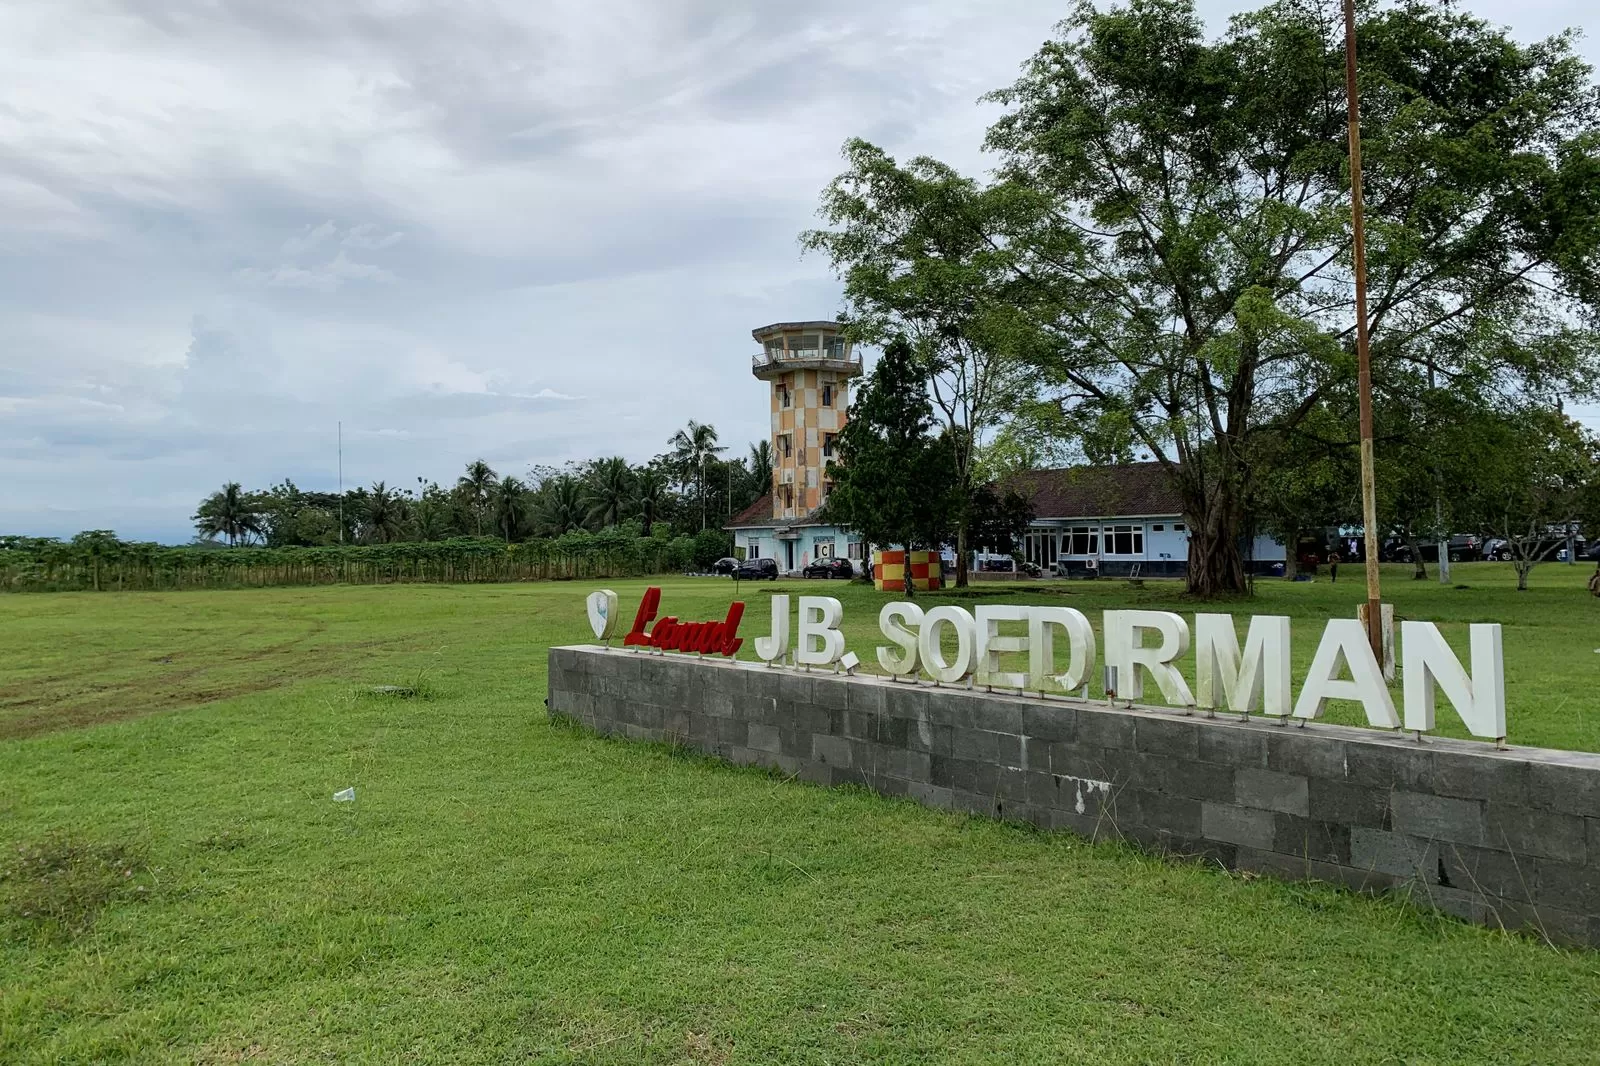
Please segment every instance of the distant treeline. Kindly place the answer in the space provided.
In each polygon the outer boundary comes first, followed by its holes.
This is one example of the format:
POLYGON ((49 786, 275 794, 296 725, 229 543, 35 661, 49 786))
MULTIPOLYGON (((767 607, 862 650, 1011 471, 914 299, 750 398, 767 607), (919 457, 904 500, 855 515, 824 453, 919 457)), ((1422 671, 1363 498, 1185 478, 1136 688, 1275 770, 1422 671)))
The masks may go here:
POLYGON ((595 532, 581 531, 511 543, 490 537, 363 545, 267 547, 168 546, 119 540, 111 531, 88 531, 65 541, 49 538, 0 537, 0 591, 140 590, 414 582, 494 582, 630 576, 707 569, 724 551, 728 537, 719 530, 671 537, 666 526, 658 526, 651 537, 642 536, 633 522, 595 532))

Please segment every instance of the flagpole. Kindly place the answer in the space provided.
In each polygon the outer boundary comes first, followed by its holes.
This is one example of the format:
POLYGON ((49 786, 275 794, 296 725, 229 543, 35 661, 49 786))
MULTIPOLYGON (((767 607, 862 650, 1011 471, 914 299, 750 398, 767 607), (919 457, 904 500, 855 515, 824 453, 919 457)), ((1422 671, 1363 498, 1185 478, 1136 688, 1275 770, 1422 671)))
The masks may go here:
POLYGON ((1364 238, 1364 211, 1359 118, 1354 0, 1344 0, 1348 136, 1352 192, 1352 210, 1360 435, 1360 468, 1365 548, 1365 571, 1367 591, 1367 627, 1369 641, 1379 662, 1383 661, 1379 549, 1375 497, 1370 353, 1367 316, 1367 286, 1364 238))

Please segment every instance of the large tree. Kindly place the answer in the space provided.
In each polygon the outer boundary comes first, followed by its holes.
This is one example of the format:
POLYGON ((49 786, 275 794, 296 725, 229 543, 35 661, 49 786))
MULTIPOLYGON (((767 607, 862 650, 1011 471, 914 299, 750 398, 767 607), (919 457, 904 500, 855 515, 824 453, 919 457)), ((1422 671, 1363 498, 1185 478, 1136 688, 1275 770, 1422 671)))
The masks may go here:
MULTIPOLYGON (((874 244, 895 272, 909 276, 941 251, 905 239, 916 232, 970 226, 975 237, 955 250, 972 268, 938 274, 958 283, 927 295, 952 309, 990 306, 998 291, 1017 312, 999 339, 1038 369, 1038 396, 1058 407, 1062 425, 1093 440, 1127 439, 1169 467, 1181 491, 1190 531, 1189 588, 1208 596, 1245 588, 1240 546, 1251 487, 1251 455, 1261 436, 1291 431, 1354 377, 1352 277, 1342 38, 1338 0, 1286 0, 1234 18, 1221 39, 1209 40, 1190 0, 1138 0, 1103 10, 1081 3, 1011 87, 990 96, 1008 109, 986 138, 1000 163, 995 183, 940 200, 919 200, 905 191, 938 164, 914 160, 899 183, 883 177, 884 154, 861 141, 846 146, 852 169, 841 180, 873 200, 859 239, 874 244)), ((1592 334, 1580 329, 1600 304, 1600 98, 1568 35, 1526 46, 1448 4, 1407 0, 1363 9, 1359 25, 1374 378, 1380 390, 1396 388, 1425 365, 1445 388, 1459 377, 1504 400, 1520 402, 1591 393, 1600 373, 1592 334)))
POLYGON ((832 484, 823 512, 828 520, 860 533, 870 545, 936 550, 949 538, 954 528, 961 495, 949 433, 934 435, 934 419, 926 385, 927 369, 907 340, 892 339, 851 404, 847 421, 836 441, 838 460, 827 468, 832 484))
POLYGON ((585 473, 586 498, 589 508, 589 521, 599 529, 616 525, 631 514, 635 495, 635 474, 624 458, 610 457, 594 461, 585 473))
POLYGON ((701 528, 705 528, 708 520, 706 492, 706 463, 727 450, 718 443, 718 435, 714 426, 690 420, 684 429, 680 429, 669 441, 673 466, 680 485, 696 484, 700 498, 701 528))
POLYGON ((223 535, 231 547, 246 542, 253 536, 262 536, 265 526, 261 515, 260 502, 255 495, 244 491, 239 482, 227 482, 222 489, 203 500, 193 519, 197 530, 202 537, 209 540, 223 535))
POLYGON ((947 433, 960 495, 955 530, 958 588, 967 584, 967 548, 979 511, 992 501, 980 497, 982 445, 1017 399, 1028 324, 1019 312, 1009 256, 990 239, 1000 225, 994 211, 1004 201, 942 163, 921 157, 902 167, 876 147, 857 141, 846 147, 852 167, 823 193, 822 217, 832 227, 803 234, 804 244, 828 254, 845 283, 849 331, 857 340, 881 344, 894 337, 911 343, 925 372, 935 415, 947 433))
POLYGON ((481 457, 468 464, 464 473, 457 481, 457 493, 466 511, 472 516, 476 534, 482 535, 483 520, 490 514, 494 492, 500 477, 481 457))
POLYGON ((1510 414, 1479 426, 1471 456, 1474 478, 1462 491, 1464 506, 1474 509, 1483 528, 1502 541, 1518 577, 1518 590, 1525 590, 1532 568, 1572 542, 1600 484, 1600 443, 1573 420, 1554 412, 1540 410, 1510 414))

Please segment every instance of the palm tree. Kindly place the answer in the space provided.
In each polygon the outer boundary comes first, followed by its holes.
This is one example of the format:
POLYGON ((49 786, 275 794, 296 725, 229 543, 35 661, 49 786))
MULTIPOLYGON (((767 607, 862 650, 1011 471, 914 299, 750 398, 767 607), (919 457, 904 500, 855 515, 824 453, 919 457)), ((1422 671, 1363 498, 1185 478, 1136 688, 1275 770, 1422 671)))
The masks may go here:
POLYGON ((588 512, 584 500, 584 490, 578 479, 569 475, 561 475, 548 480, 541 485, 535 507, 536 519, 542 533, 551 536, 559 536, 568 532, 584 528, 588 512))
POLYGON ((669 487, 665 475, 655 466, 640 468, 635 479, 633 503, 641 517, 644 537, 650 536, 653 524, 659 519, 669 499, 669 487))
POLYGON ((260 535, 263 530, 263 521, 257 504, 252 495, 244 492, 238 482, 227 482, 223 488, 203 501, 193 519, 200 535, 209 540, 225 535, 231 547, 247 541, 251 535, 260 535))
POLYGON ((528 508, 528 493, 525 485, 517 477, 507 476, 500 480, 493 497, 493 503, 496 526, 509 544, 521 529, 525 521, 528 508))
POLYGON ((706 505, 705 462, 724 452, 726 448, 718 445, 718 434, 713 426, 690 420, 685 429, 680 430, 668 441, 671 447, 673 460, 679 471, 680 483, 687 483, 690 475, 697 471, 698 482, 702 513, 702 530, 707 526, 706 505))
POLYGON ((424 542, 442 540, 448 535, 449 516, 443 503, 432 495, 424 494, 412 511, 412 532, 415 539, 424 542))
POLYGON ((476 533, 481 536, 483 518, 489 510, 492 493, 499 481, 498 474, 481 458, 469 463, 463 476, 458 479, 457 489, 475 520, 476 533))
POLYGON ((633 471, 622 457, 612 457, 595 461, 588 472, 586 501, 589 507, 588 518, 591 523, 602 528, 619 524, 627 515, 633 503, 633 471))
POLYGON ((371 492, 366 501, 365 519, 367 540, 383 543, 395 540, 402 527, 404 515, 404 499, 381 480, 373 484, 371 492))
POLYGON ((765 439, 751 444, 747 463, 755 499, 772 492, 773 464, 773 454, 770 440, 765 439))

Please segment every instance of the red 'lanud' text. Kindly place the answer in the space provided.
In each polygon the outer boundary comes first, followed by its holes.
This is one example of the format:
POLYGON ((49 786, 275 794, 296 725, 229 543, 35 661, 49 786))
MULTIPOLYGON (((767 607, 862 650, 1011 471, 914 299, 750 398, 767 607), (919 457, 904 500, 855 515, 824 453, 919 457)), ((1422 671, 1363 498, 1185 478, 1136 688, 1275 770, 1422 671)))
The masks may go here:
POLYGON ((647 633, 645 627, 657 617, 661 593, 660 588, 652 586, 646 590, 631 629, 622 642, 626 646, 641 646, 659 649, 734 656, 744 641, 736 635, 745 605, 741 602, 732 603, 724 620, 715 622, 683 622, 672 616, 661 618, 647 633))

